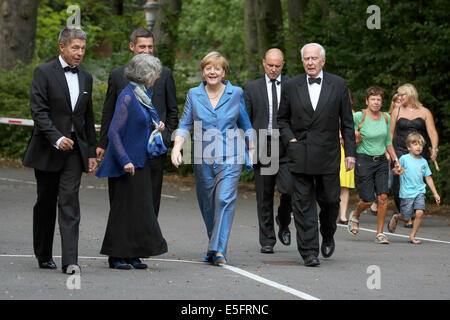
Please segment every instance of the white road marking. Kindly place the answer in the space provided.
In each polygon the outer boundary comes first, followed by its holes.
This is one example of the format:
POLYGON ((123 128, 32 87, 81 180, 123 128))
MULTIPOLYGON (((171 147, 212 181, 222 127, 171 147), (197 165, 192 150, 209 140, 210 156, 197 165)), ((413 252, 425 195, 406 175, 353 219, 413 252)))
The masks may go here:
MULTIPOLYGON (((450 244, 450 242, 446 241, 432 239, 419 237, 415 237, 416 239, 421 240, 440 243, 450 244)), ((383 232, 387 235, 404 238, 409 238, 409 235, 404 235, 387 232, 383 232)), ((375 233, 378 231, 370 229, 366 228, 361 228, 360 226, 359 230, 365 231, 373 233, 375 233)), ((347 228, 347 225, 339 224, 336 225, 346 228, 347 228)))
MULTIPOLYGON (((246 277, 261 283, 275 288, 282 291, 293 295, 299 298, 306 300, 321 300, 317 298, 308 294, 292 288, 286 286, 251 273, 246 271, 239 268, 228 265, 219 265, 223 268, 239 274, 246 277)), ((148 258, 143 260, 153 261, 170 262, 186 263, 197 264, 206 264, 203 262, 186 260, 168 259, 148 258)), ((22 255, 4 254, 0 254, 0 257, 17 258, 35 258, 35 255, 22 255)), ((101 257, 79 256, 78 259, 99 260, 107 260, 109 257, 101 257)), ((54 258, 61 258, 61 256, 54 256, 54 258)))

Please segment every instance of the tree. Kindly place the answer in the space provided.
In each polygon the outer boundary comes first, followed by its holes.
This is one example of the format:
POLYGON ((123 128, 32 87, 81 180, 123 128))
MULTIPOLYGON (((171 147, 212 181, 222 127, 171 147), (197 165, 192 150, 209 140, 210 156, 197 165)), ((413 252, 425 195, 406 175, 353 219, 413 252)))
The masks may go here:
POLYGON ((25 63, 29 63, 33 56, 35 42, 38 0, 2 0, 0 3, 0 67, 10 70, 15 64, 17 59, 25 63))
POLYGON ((156 54, 161 60, 164 65, 172 69, 173 69, 175 62, 175 56, 178 44, 178 27, 180 19, 182 4, 182 0, 160 0, 159 2, 162 7, 159 22, 155 27, 154 34, 155 34, 156 50, 156 54))
POLYGON ((304 19, 305 15, 307 11, 309 0, 287 0, 287 8, 289 25, 288 30, 289 28, 288 36, 286 60, 287 64, 289 67, 289 74, 294 75, 300 73, 302 68, 300 58, 300 49, 302 45, 305 41, 302 32, 301 25, 304 19))
POLYGON ((274 46, 284 51, 284 46, 283 23, 281 1, 277 0, 268 1, 264 0, 246 0, 244 7, 244 19, 246 46, 247 61, 249 68, 248 78, 255 78, 261 69, 261 60, 264 56, 266 51, 274 46))

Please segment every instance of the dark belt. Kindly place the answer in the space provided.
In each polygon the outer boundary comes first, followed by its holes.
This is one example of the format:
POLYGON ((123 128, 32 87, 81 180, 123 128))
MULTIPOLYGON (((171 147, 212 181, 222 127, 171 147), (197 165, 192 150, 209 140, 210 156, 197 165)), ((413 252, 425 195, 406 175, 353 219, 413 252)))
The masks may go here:
POLYGON ((357 154, 357 157, 368 160, 375 162, 381 161, 386 159, 386 158, 385 154, 374 156, 363 154, 357 154))

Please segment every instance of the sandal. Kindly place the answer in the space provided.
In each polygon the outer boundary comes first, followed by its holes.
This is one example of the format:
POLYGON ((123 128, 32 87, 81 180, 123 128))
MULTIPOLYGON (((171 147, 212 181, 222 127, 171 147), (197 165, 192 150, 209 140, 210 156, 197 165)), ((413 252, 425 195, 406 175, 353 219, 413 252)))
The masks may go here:
POLYGON ((217 254, 213 257, 213 264, 217 266, 224 264, 226 264, 227 263, 225 257, 223 255, 219 254, 215 253, 217 254))
POLYGON ((393 214, 388 222, 387 227, 389 232, 391 233, 395 233, 398 221, 396 221, 395 226, 392 226, 391 228, 391 224, 394 219, 394 218, 396 215, 397 214, 393 214))
POLYGON ((353 218, 353 215, 355 211, 353 210, 350 214, 348 221, 347 228, 348 232, 352 235, 355 236, 358 234, 359 230, 359 220, 355 218, 353 218), (357 223, 358 225, 357 227, 353 226, 352 222, 353 223, 357 223), (356 233, 351 232, 353 231, 356 231, 356 233))
POLYGON ((385 233, 380 233, 376 235, 375 243, 380 244, 389 244, 389 240, 388 239, 384 234, 385 233))
POLYGON ((422 241, 418 240, 414 238, 413 239, 409 239, 408 242, 409 243, 416 245, 418 245, 422 244, 422 241))

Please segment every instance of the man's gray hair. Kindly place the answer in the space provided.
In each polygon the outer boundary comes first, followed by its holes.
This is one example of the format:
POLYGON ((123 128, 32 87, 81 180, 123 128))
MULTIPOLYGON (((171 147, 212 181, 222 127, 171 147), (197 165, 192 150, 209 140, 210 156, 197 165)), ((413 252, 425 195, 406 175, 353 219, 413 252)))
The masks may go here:
POLYGON ((303 61, 303 57, 304 49, 309 46, 313 46, 311 45, 318 47, 320 50, 320 55, 322 59, 325 58, 326 54, 326 52, 323 46, 317 43, 307 43, 309 44, 305 44, 301 49, 301 57, 303 61))
POLYGON ((58 42, 67 45, 74 39, 76 39, 87 40, 87 36, 85 32, 80 28, 68 28, 66 27, 61 31, 59 35, 58 42))
POLYGON ((129 63, 125 69, 124 73, 127 79, 134 82, 148 86, 150 85, 152 81, 160 76, 162 69, 161 63, 159 59, 149 54, 142 53, 134 56, 129 63))

